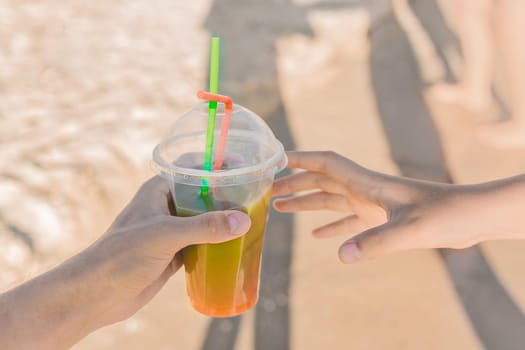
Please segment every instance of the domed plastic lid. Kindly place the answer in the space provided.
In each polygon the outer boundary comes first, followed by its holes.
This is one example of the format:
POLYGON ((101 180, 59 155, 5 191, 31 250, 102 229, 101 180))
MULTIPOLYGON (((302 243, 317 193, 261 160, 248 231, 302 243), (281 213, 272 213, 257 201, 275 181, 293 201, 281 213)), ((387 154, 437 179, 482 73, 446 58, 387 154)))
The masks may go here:
MULTIPOLYGON (((273 176, 286 167, 287 161, 283 146, 276 138, 271 130, 261 118, 251 111, 239 105, 233 105, 228 133, 224 150, 224 160, 220 170, 208 171, 203 169, 208 118, 208 103, 204 102, 196 106, 177 120, 169 137, 154 148, 153 159, 160 174, 178 183, 200 186, 205 178, 212 186, 223 186, 239 184, 257 181, 262 177, 273 176)), ((225 115, 224 104, 218 104, 217 109, 214 136, 213 157, 215 161, 221 127, 225 115)))

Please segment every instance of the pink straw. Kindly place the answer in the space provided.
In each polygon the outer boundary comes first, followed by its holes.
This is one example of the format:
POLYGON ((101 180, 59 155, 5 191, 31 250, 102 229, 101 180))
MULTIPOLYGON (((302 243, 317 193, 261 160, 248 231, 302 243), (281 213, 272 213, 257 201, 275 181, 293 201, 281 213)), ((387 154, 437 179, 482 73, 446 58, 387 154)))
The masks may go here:
POLYGON ((233 109, 233 101, 231 97, 212 93, 203 91, 198 91, 197 96, 199 98, 208 101, 214 101, 224 103, 225 107, 225 114, 222 122, 220 135, 218 147, 216 154, 215 160, 213 166, 213 170, 221 170, 223 164, 224 158, 224 154, 229 127, 232 109, 233 109))

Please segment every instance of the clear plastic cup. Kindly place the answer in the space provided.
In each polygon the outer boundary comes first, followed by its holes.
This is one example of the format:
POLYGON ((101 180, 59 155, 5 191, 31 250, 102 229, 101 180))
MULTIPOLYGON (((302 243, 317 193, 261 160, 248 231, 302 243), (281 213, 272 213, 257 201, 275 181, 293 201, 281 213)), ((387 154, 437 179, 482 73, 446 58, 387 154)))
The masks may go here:
MULTIPOLYGON (((229 130, 225 148, 223 166, 221 170, 211 172, 202 170, 203 165, 208 113, 208 103, 203 103, 196 106, 177 121, 170 136, 154 148, 153 158, 162 176, 169 178, 177 216, 193 216, 204 212, 218 210, 240 210, 251 216, 252 226, 246 235, 228 242, 217 244, 204 244, 189 246, 183 252, 186 275, 186 287, 189 298, 194 308, 201 313, 215 317, 227 317, 240 314, 254 306, 258 299, 260 264, 265 226, 267 220, 271 189, 275 175, 287 165, 287 159, 283 147, 263 120, 254 113, 239 105, 233 105, 229 130), (201 189, 204 184, 210 189, 207 196, 202 195, 201 189)), ((224 117, 224 105, 218 104, 214 140, 218 142, 222 121, 224 117)), ((218 148, 214 144, 214 151, 218 148)))

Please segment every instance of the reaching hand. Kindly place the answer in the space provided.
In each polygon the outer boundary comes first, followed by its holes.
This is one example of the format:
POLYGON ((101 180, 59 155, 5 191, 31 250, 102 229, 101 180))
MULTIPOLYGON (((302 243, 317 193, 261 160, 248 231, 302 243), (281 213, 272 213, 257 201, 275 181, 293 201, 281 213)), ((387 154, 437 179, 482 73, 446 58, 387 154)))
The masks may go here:
POLYGON ((489 228, 480 224, 479 215, 493 216, 491 210, 484 201, 478 202, 476 198, 487 189, 498 186, 479 185, 475 186, 463 186, 428 182, 387 175, 369 170, 333 152, 288 152, 289 167, 307 170, 279 180, 274 186, 273 195, 281 196, 293 193, 314 190, 308 193, 275 201, 274 205, 277 210, 284 212, 293 212, 313 210, 332 210, 347 214, 344 218, 315 229, 312 234, 317 237, 331 237, 337 235, 346 235, 350 237, 339 249, 340 259, 345 263, 374 258, 384 254, 396 251, 419 248, 435 248, 440 247, 461 248, 470 246, 490 236, 489 228))

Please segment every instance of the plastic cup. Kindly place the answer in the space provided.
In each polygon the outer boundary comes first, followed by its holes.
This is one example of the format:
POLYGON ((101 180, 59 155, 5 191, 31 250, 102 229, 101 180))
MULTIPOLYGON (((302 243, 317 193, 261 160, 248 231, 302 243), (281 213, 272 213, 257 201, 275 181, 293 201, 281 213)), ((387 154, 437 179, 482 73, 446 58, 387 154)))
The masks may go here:
MULTIPOLYGON (((287 160, 283 147, 263 120, 254 113, 239 105, 234 105, 231 115, 229 132, 224 151, 223 169, 211 172, 203 170, 204 153, 208 112, 208 103, 203 103, 196 106, 177 121, 170 136, 154 148, 153 158, 162 176, 170 180, 176 216, 192 216, 208 211, 233 209, 245 212, 251 217, 252 224, 248 234, 231 241, 218 244, 202 244, 190 246, 183 250, 187 293, 194 309, 206 315, 216 317, 228 317, 240 314, 253 307, 258 299, 260 265, 264 234, 268 213, 271 189, 275 175, 286 166, 287 160), (200 190, 204 185, 209 188, 208 195, 203 195, 200 190)), ((224 113, 224 107, 221 103, 217 108, 215 131, 215 140, 217 144, 224 113)))

